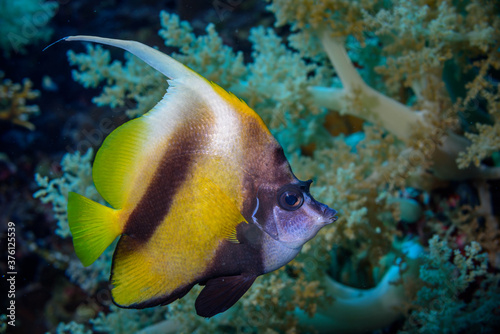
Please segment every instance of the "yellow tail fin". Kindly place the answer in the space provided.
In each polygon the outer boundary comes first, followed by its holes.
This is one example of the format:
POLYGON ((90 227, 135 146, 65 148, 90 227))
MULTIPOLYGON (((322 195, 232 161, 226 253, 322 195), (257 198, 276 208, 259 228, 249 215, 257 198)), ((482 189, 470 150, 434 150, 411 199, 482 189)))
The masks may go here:
POLYGON ((122 232, 122 227, 118 219, 117 210, 105 206, 73 192, 70 192, 68 198, 68 219, 70 230, 72 234, 75 251, 84 266, 88 266, 94 262, 104 251, 122 232))

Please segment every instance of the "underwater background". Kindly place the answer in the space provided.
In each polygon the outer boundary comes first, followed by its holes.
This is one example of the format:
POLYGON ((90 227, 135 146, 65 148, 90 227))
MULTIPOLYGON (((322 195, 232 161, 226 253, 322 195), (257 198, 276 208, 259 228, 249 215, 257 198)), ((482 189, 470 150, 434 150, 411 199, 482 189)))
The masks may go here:
POLYGON ((14 1, 0 0, 0 207, 1 333, 472 333, 496 333, 500 328, 500 41, 500 6, 497 1, 436 1, 300 0, 296 1, 220 0, 199 1, 105 0, 14 1), (245 100, 263 119, 282 146, 298 179, 314 179, 311 191, 315 198, 338 211, 339 221, 322 229, 292 262, 275 272, 259 277, 242 299, 228 311, 208 320, 197 316, 193 304, 199 288, 169 306, 138 310, 119 309, 111 302, 108 279, 114 244, 93 264, 85 269, 74 253, 67 221, 67 194, 71 190, 104 204, 93 184, 90 165, 104 138, 119 125, 150 110, 161 99, 168 85, 165 78, 131 55, 117 49, 82 43, 58 43, 43 51, 46 46, 62 37, 81 34, 134 40, 156 47, 245 100))

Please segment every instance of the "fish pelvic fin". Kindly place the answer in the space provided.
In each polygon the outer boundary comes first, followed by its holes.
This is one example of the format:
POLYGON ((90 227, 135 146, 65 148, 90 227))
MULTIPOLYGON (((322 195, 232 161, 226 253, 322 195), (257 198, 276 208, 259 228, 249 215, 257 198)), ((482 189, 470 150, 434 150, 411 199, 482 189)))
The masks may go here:
POLYGON ((197 298, 195 304, 196 311, 199 316, 206 317, 211 317, 217 314, 225 311, 235 304, 246 292, 254 282, 257 276, 253 274, 240 274, 242 275, 221 277, 208 280, 206 285, 197 298))
POLYGON ((84 266, 88 266, 94 262, 104 251, 122 232, 123 226, 121 226, 117 210, 102 205, 76 193, 70 192, 68 198, 68 221, 73 240, 74 249, 78 257, 84 266))

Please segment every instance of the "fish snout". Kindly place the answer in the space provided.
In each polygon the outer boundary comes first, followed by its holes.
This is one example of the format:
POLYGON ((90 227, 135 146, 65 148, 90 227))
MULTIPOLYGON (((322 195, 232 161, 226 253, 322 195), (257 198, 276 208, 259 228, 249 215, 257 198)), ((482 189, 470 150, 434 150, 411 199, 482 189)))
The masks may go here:
POLYGON ((332 209, 325 205, 324 214, 326 218, 327 216, 327 220, 326 224, 329 224, 334 222, 338 219, 337 215, 336 217, 337 211, 333 209, 332 209))
POLYGON ((326 205, 321 203, 319 203, 320 205, 320 210, 321 214, 324 218, 324 224, 330 224, 334 222, 339 218, 337 216, 336 218, 337 211, 333 209, 332 209, 326 205))

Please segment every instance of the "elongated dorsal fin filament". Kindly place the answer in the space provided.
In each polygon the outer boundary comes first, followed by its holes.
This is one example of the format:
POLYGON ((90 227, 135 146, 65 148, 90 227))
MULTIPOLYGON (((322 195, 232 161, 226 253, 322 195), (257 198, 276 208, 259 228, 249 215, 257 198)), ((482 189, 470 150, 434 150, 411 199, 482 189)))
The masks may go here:
POLYGON ((195 76, 201 78, 199 75, 186 66, 160 51, 136 41, 114 39, 91 36, 79 35, 75 36, 70 36, 60 39, 64 41, 74 41, 93 42, 117 47, 125 50, 133 54, 170 79, 174 80, 189 76, 195 76))

